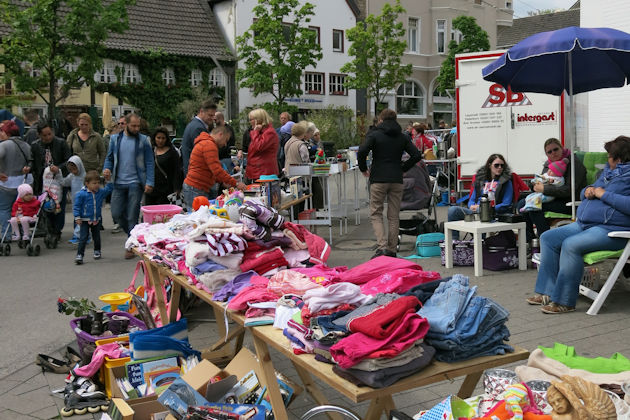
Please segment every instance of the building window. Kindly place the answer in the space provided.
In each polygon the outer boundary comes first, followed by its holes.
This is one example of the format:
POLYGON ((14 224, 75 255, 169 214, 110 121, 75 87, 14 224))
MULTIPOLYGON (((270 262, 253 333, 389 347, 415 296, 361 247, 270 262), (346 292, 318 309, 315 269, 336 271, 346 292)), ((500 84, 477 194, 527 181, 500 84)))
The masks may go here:
POLYGON ((168 67, 163 70, 162 77, 163 80, 166 86, 175 84, 175 79, 174 70, 172 67, 168 67))
POLYGON ((210 71, 209 76, 209 85, 212 86, 218 86, 222 87, 225 86, 225 76, 223 72, 218 68, 215 67, 210 71))
POLYGON ((508 9, 512 9, 512 1, 506 1, 505 4, 505 8, 508 9))
POLYGON ((408 18, 408 48, 409 52, 418 53, 420 48, 419 35, 420 34, 419 27, 419 19, 415 18, 408 18))
POLYGON ((451 40, 453 40, 458 44, 462 41, 463 37, 463 35, 461 31, 456 29, 452 29, 451 32, 451 40))
POLYGON ((421 87, 416 83, 412 81, 406 81, 398 87, 396 100, 397 106, 397 113, 407 115, 424 115, 424 93, 421 87))
POLYGON ((324 95, 324 73, 305 73, 305 92, 309 94, 319 94, 324 95))
POLYGON ((123 66, 123 84, 133 84, 141 82, 141 78, 140 74, 136 65, 126 63, 123 66))
POLYGON ((103 67, 97 71, 94 78, 95 82, 100 83, 114 83, 118 81, 116 75, 115 70, 117 66, 117 63, 111 60, 103 60, 103 67))
MULTIPOLYGON (((80 59, 76 58, 74 62, 70 63, 68 63, 64 66, 64 70, 70 73, 72 72, 76 72, 80 63, 80 59)), ((63 85, 65 83, 63 79, 64 78, 59 78, 57 82, 59 85, 63 85)))
POLYGON ((344 86, 346 75, 342 74, 334 74, 330 73, 329 76, 329 95, 347 95, 348 92, 346 87, 344 86))
POLYGON ((191 75, 190 76, 189 81, 192 87, 196 87, 201 85, 202 81, 202 74, 201 70, 197 69, 195 69, 191 71, 191 75))
POLYGON ((333 29, 332 38, 333 36, 333 52, 344 52, 344 32, 343 30, 339 30, 333 29))
POLYGON ((446 29, 446 20, 437 20, 436 25, 436 31, 437 53, 445 53, 445 47, 446 41, 445 37, 446 29))
POLYGON ((309 30, 313 31, 315 34, 315 42, 317 45, 321 45, 320 40, 320 28, 315 26, 309 26, 309 30))

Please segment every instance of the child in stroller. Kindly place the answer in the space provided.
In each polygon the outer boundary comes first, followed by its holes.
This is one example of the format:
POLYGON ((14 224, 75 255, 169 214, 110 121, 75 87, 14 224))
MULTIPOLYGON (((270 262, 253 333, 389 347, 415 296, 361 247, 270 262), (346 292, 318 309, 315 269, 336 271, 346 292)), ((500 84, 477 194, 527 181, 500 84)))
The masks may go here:
POLYGON ((30 240, 30 223, 35 221, 40 208, 40 201, 33 195, 33 191, 31 186, 27 184, 22 184, 17 187, 18 193, 18 197, 12 207, 10 223, 12 231, 12 241, 20 241, 20 235, 19 224, 22 228, 22 234, 21 239, 25 241, 30 240))
POLYGON ((61 212, 61 203, 63 191, 62 185, 63 177, 60 171, 53 173, 50 167, 45 167, 43 174, 43 184, 42 182, 43 192, 47 196, 43 208, 45 212, 47 229, 46 245, 54 242, 54 246, 50 246, 56 249, 56 244, 61 236, 61 232, 57 231, 55 220, 55 215, 61 212))

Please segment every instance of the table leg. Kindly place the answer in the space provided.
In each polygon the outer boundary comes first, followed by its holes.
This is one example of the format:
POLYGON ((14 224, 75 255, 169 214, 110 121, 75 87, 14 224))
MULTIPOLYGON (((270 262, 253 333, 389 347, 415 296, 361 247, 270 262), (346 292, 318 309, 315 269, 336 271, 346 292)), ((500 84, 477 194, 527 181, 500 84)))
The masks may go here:
POLYGON ((171 296, 169 316, 168 318, 169 322, 173 322, 177 321, 177 313, 178 311, 181 292, 181 285, 173 280, 171 283, 171 296))
POLYGON ((519 267, 519 270, 527 270, 526 237, 526 232, 524 228, 518 228, 518 238, 519 242, 518 247, 519 267))
POLYGON ((453 231, 449 228, 445 228, 445 243, 444 241, 445 249, 445 268, 453 268, 453 231))
POLYGON ((465 399, 471 397, 478 382, 481 377, 483 372, 479 371, 480 372, 474 372, 467 375, 464 380, 457 395, 459 398, 465 399))
POLYGON ((395 409, 395 406, 391 395, 385 395, 383 396, 377 397, 371 400, 370 405, 366 414, 365 419, 370 420, 376 420, 380 419, 383 412, 385 413, 386 417, 389 415, 389 411, 395 409))
POLYGON ((260 366, 262 369, 274 415, 276 420, 288 420, 288 416, 276 378, 274 369, 269 352, 269 348, 265 342, 253 334, 254 345, 255 347, 260 366))
POLYGON ((482 239, 482 234, 476 233, 473 234, 474 248, 474 272, 477 277, 483 276, 483 262, 482 239))
MULTIPOLYGON (((304 369, 295 363, 293 365, 305 388, 318 405, 329 405, 329 401, 317 385, 308 371, 304 369)), ((342 420, 343 418, 340 414, 334 413, 327 413, 328 417, 332 420, 342 420)))

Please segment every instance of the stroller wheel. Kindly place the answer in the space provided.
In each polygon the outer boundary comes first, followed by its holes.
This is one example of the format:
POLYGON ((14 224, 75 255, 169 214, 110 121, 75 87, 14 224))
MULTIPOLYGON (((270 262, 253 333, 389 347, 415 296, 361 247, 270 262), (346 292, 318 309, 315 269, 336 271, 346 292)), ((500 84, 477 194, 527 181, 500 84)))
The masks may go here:
POLYGON ((34 252, 32 245, 29 244, 27 247, 27 255, 29 256, 33 256, 33 252, 34 252))
POLYGON ((0 246, 0 256, 3 256, 4 254, 4 246, 0 246))
POLYGON ((35 253, 32 255, 36 256, 39 256, 41 251, 41 248, 39 244, 35 245, 33 253, 35 253))
POLYGON ((47 249, 51 249, 52 247, 50 242, 47 237, 45 238, 44 239, 44 243, 47 249))
POLYGON ((11 252, 11 248, 10 244, 5 244, 4 249, 4 254, 5 256, 9 256, 11 252))
POLYGON ((55 236, 55 238, 51 239, 51 248, 56 249, 58 245, 58 240, 55 236))

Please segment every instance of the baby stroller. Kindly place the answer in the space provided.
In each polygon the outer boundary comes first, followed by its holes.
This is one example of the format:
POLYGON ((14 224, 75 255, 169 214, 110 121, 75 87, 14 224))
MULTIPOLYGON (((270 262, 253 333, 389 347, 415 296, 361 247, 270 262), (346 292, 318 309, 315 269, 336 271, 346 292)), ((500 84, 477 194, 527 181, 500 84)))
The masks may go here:
POLYGON ((403 235, 417 236, 421 234, 439 231, 439 227, 437 222, 436 205, 436 198, 439 194, 438 181, 431 181, 426 165, 421 161, 403 174, 403 194, 401 203, 397 250, 399 250, 403 235), (427 214, 422 213, 422 210, 427 210, 427 214))
MULTIPOLYGON (((43 216, 42 218, 48 195, 45 193, 38 197, 40 204, 38 211, 30 225, 30 238, 26 240, 21 239, 16 241, 19 248, 22 249, 26 248, 28 256, 40 256, 41 246, 38 244, 33 245, 33 242, 38 233, 38 229, 43 225, 48 227, 47 218, 43 216)), ((8 223, 7 226, 4 230, 0 243, 0 256, 10 256, 11 252, 9 229, 8 223)), ((21 234, 19 238, 23 238, 21 234)))

